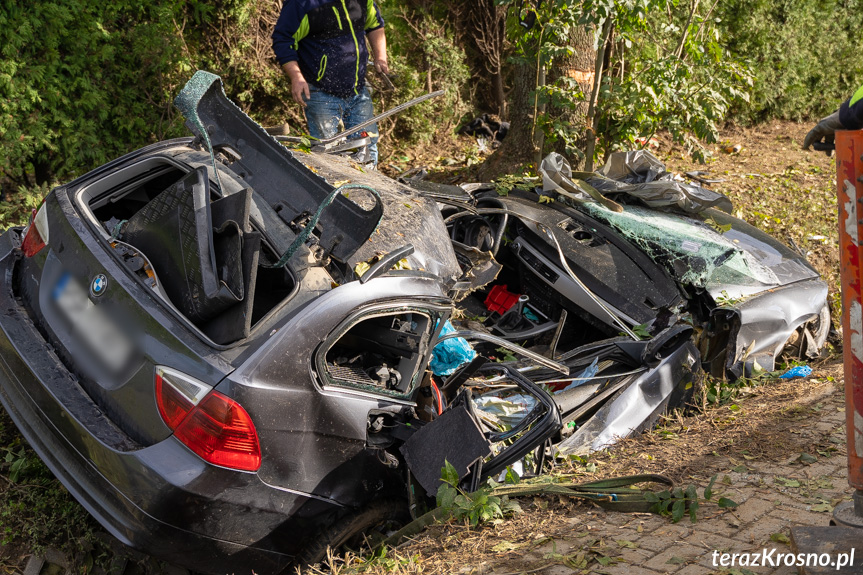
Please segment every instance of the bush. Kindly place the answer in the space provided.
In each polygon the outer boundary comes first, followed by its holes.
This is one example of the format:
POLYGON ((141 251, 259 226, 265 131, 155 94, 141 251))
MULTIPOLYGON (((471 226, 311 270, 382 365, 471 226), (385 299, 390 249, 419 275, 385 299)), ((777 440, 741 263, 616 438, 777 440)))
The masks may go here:
POLYGON ((14 0, 0 5, 0 173, 20 185, 29 185, 33 175, 39 184, 98 165, 146 141, 160 139, 179 132, 180 125, 169 103, 188 66, 180 66, 182 51, 174 22, 184 3, 150 1, 92 2, 81 0, 59 0, 52 2, 26 2, 14 0))
POLYGON ((636 138, 648 138, 661 129, 668 130, 676 142, 684 142, 697 158, 702 156, 701 142, 715 142, 719 126, 725 119, 732 105, 746 106, 753 81, 752 71, 734 54, 722 46, 720 32, 708 7, 693 3, 645 2, 644 16, 640 18, 618 8, 618 34, 609 73, 605 76, 600 94, 602 114, 599 125, 600 140, 606 153, 620 148, 631 149, 638 146, 636 138))
POLYGON ((751 104, 736 108, 738 117, 759 120, 771 117, 782 117, 796 120, 822 116, 832 112, 863 82, 863 58, 860 53, 859 40, 863 24, 863 0, 725 0, 717 4, 717 13, 728 50, 747 60, 756 77, 751 104))
POLYGON ((392 107, 431 91, 445 89, 445 95, 408 109, 397 116, 390 130, 400 144, 409 145, 430 141, 437 132, 451 133, 462 116, 472 109, 468 88, 470 73, 463 48, 457 44, 452 32, 442 20, 408 11, 404 6, 387 5, 381 8, 386 19, 388 46, 391 70, 396 73, 395 84, 396 90, 392 93, 380 93, 382 105, 378 108, 392 107))

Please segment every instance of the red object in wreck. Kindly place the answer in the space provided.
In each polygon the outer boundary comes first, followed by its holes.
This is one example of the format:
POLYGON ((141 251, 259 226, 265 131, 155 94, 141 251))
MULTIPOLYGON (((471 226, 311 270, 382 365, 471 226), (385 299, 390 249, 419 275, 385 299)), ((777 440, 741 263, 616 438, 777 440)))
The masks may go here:
POLYGON ((503 314, 507 311, 518 301, 520 295, 507 291, 507 285, 498 285, 492 286, 492 288, 484 302, 484 304, 489 311, 503 314))
MULTIPOLYGON (((845 382, 848 470, 848 482, 856 491, 854 498, 858 508, 863 492, 863 266, 861 245, 863 201, 863 131, 836 131, 837 196, 839 212, 840 264, 841 271, 843 347, 845 382)), ((850 510, 856 517, 842 521, 837 515, 840 511, 837 506, 835 516, 841 524, 863 525, 863 514, 850 510)))

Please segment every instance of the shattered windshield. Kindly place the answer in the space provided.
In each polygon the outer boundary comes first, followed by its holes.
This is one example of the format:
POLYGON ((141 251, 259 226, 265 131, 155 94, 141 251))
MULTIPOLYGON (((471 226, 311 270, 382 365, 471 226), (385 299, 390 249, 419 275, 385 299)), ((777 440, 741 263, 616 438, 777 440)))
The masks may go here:
POLYGON ((777 241, 753 236, 748 225, 732 218, 717 210, 703 211, 704 222, 690 217, 627 204, 623 212, 617 213, 591 202, 579 203, 576 207, 612 227, 656 262, 666 267, 680 283, 707 290, 716 296, 725 290, 727 298, 754 294, 768 288, 817 275, 801 258, 777 241))

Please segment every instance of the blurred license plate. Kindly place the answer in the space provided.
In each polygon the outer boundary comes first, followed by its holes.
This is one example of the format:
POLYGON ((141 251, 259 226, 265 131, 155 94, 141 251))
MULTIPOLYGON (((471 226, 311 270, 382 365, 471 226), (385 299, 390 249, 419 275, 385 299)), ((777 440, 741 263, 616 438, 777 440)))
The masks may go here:
POLYGON ((87 293, 71 275, 66 272, 59 280, 53 291, 53 298, 61 312, 70 322, 76 335, 110 371, 118 372, 127 365, 132 353, 132 346, 129 339, 107 314, 90 300, 87 293))

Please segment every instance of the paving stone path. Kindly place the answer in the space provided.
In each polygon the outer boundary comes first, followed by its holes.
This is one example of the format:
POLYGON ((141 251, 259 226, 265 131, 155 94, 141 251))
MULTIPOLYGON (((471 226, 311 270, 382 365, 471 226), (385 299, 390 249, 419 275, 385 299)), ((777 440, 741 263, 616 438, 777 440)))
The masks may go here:
MULTIPOLYGON (((730 460, 727 468, 735 470, 719 474, 716 488, 741 505, 732 511, 719 511, 705 517, 703 512, 695 525, 686 518, 674 525, 667 518, 649 514, 629 514, 577 508, 570 515, 573 538, 560 537, 559 530, 552 541, 519 554, 520 562, 534 561, 537 566, 554 554, 565 555, 578 548, 578 538, 588 531, 590 538, 603 540, 603 551, 615 562, 609 566, 589 565, 590 572, 614 575, 654 575, 658 574, 701 575, 713 573, 735 575, 753 573, 782 575, 798 573, 797 567, 746 566, 724 567, 718 564, 722 554, 761 553, 775 551, 771 557, 792 552, 787 542, 793 525, 828 525, 832 516, 831 507, 842 500, 850 499, 852 490, 847 483, 847 464, 845 456, 845 426, 844 395, 841 389, 827 386, 811 399, 811 404, 819 406, 816 415, 792 431, 816 445, 836 445, 836 450, 808 465, 798 462, 799 453, 789 454, 788 461, 745 460, 736 464, 730 460)), ((462 567, 461 573, 518 573, 506 561, 462 567)), ((533 571, 543 575, 561 575, 580 572, 561 563, 533 571)), ((863 532, 855 558, 855 564, 863 564, 863 532)))

